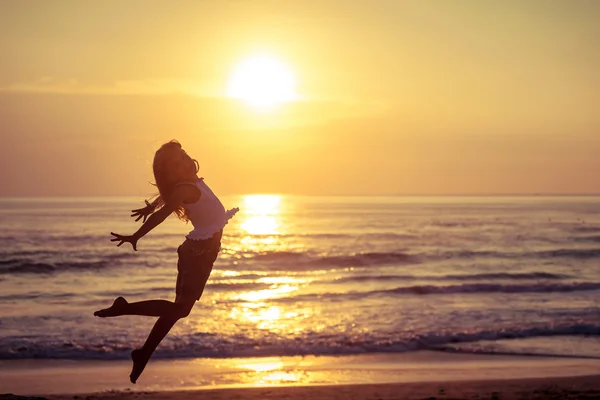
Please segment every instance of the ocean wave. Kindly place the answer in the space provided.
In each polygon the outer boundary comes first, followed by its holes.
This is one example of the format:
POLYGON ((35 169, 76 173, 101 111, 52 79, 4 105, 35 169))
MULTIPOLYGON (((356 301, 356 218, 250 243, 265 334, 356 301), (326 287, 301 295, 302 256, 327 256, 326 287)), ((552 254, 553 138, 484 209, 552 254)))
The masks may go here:
POLYGON ((285 303, 303 301, 334 301, 357 300, 373 296, 416 295, 442 295, 461 294, 484 293, 557 293, 584 291, 593 291, 600 290, 600 283, 594 282, 576 282, 572 283, 557 284, 549 283, 525 284, 497 284, 479 283, 437 286, 438 285, 422 285, 404 286, 391 289, 366 291, 351 291, 343 293, 336 292, 334 293, 329 292, 313 294, 301 294, 294 296, 273 299, 270 301, 285 303))
POLYGON ((569 275, 559 274, 555 274, 547 272, 525 272, 521 273, 490 273, 468 274, 455 274, 445 275, 444 278, 450 280, 471 280, 475 279, 490 280, 522 280, 539 279, 558 280, 571 278, 569 275))
MULTIPOLYGON (((310 250, 305 252, 281 251, 222 253, 217 262, 217 267, 237 270, 246 268, 258 271, 303 271, 352 267, 359 268, 419 264, 431 261, 449 260, 474 262, 497 259, 529 259, 544 260, 558 258, 581 260, 600 258, 600 249, 594 248, 573 249, 559 248, 558 249, 529 252, 516 252, 482 251, 472 250, 416 253, 402 251, 372 252, 360 252, 349 254, 323 254, 310 250)), ((63 253, 38 250, 31 252, 4 253, 0 258, 0 274, 23 273, 51 273, 65 271, 75 271, 96 270, 118 265, 125 259, 137 258, 136 263, 143 263, 161 256, 152 251, 142 254, 131 252, 110 253, 104 254, 78 252, 67 256, 63 253), (52 262, 55 257, 58 261, 52 262)), ((414 279, 468 280, 476 279, 489 280, 514 279, 563 279, 565 276, 541 272, 519 274, 497 273, 470 275, 447 275, 439 277, 414 277, 414 279)), ((413 279, 411 275, 398 275, 398 279, 413 279)), ((352 278, 356 280, 367 280, 370 278, 352 278)))
MULTIPOLYGON (((327 255, 323 256, 300 252, 278 251, 280 252, 265 252, 257 253, 249 252, 241 254, 241 258, 225 257, 221 256, 217 262, 222 264, 224 263, 234 269, 238 269, 233 263, 251 263, 250 267, 257 270, 280 271, 308 270, 341 267, 357 267, 378 266, 400 264, 416 261, 414 257, 408 254, 397 252, 371 252, 346 255, 327 255)), ((144 261, 144 257, 131 253, 123 253, 102 255, 100 260, 92 261, 81 261, 85 254, 78 254, 77 259, 72 261, 48 262, 46 256, 44 261, 39 261, 38 257, 26 258, 16 257, 0 260, 0 274, 21 273, 51 273, 65 271, 76 271, 95 270, 117 265, 124 259, 138 257, 144 261)))
MULTIPOLYGON (((256 261, 266 263, 276 263, 277 268, 284 266, 292 266, 296 268, 309 267, 347 267, 378 266, 410 262, 415 260, 412 255, 400 252, 373 252, 359 253, 347 255, 333 255, 317 256, 302 252, 291 252, 283 251, 281 252, 270 252, 247 255, 246 260, 256 261)), ((269 265, 262 266, 269 269, 269 265)))
POLYGON ((588 259, 595 258, 600 258, 600 249, 595 248, 581 249, 572 249, 561 248, 557 249, 528 252, 507 252, 487 250, 478 251, 476 250, 451 251, 418 255, 422 258, 437 259, 470 259, 479 258, 484 259, 488 258, 505 259, 512 259, 533 258, 537 259, 558 258, 588 259))
POLYGON ((374 266, 421 262, 429 260, 513 259, 532 258, 538 259, 555 258, 567 258, 584 259, 600 257, 600 249, 558 249, 528 252, 507 252, 491 250, 464 250, 416 253, 401 251, 379 252, 367 252, 351 254, 331 255, 317 255, 311 252, 278 251, 257 253, 249 252, 240 254, 238 260, 269 263, 277 263, 282 267, 288 266, 301 267, 317 266, 346 267, 374 266))
POLYGON ((438 281, 452 281, 489 280, 560 280, 572 278, 568 275, 543 272, 525 272, 523 273, 490 273, 468 274, 429 275, 420 276, 418 275, 362 275, 343 277, 335 280, 334 283, 358 282, 367 281, 379 281, 402 280, 415 280, 438 281))
POLYGON ((595 235, 591 236, 581 236, 572 238, 573 241, 580 242, 596 242, 600 243, 600 235, 595 235))
POLYGON ((45 232, 41 233, 35 230, 28 231, 24 230, 19 232, 19 237, 0 235, 0 241, 4 241, 34 243, 38 244, 43 243, 51 243, 54 245, 57 243, 75 243, 80 246, 83 243, 91 243, 110 238, 110 235, 105 234, 87 235, 75 235, 53 234, 49 234, 45 232))
POLYGON ((600 249, 596 248, 590 249, 561 249, 544 251, 536 252, 536 255, 542 258, 550 258, 559 257, 563 258, 586 259, 596 258, 600 257, 600 249))
POLYGON ((318 259, 312 260, 311 265, 348 267, 353 266, 363 266, 384 265, 409 262, 413 260, 413 256, 399 252, 384 252, 380 253, 374 252, 368 253, 361 253, 353 255, 341 256, 335 256, 323 257, 318 259))
POLYGON ((99 270, 121 265, 123 260, 138 257, 136 253, 113 253, 98 255, 93 255, 82 253, 75 254, 72 261, 65 261, 60 252, 34 251, 29 252, 16 252, 5 255, 13 258, 8 258, 0 259, 0 274, 45 274, 65 272, 99 270), (53 262, 51 258, 58 258, 60 261, 53 262), (35 256, 33 257, 14 257, 19 255, 28 256, 35 256))
POLYGON ((576 282, 574 283, 557 284, 549 283, 527 284, 496 284, 480 283, 442 286, 425 285, 405 287, 400 287, 389 290, 374 291, 374 294, 417 294, 421 295, 434 294, 478 293, 540 293, 563 292, 588 291, 600 290, 600 283, 594 282, 576 282))
POLYGON ((435 260, 442 259, 462 259, 485 258, 512 258, 520 256, 518 253, 502 252, 496 251, 480 250, 482 251, 474 250, 459 250, 457 251, 448 251, 433 253, 429 253, 421 254, 422 257, 435 260))
POLYGON ((564 352, 554 350, 550 348, 541 351, 513 350, 507 350, 479 348, 461 347, 457 346, 453 345, 444 345, 431 348, 431 350, 437 350, 454 353, 465 354, 477 354, 517 356, 525 357, 529 356, 534 357, 572 358, 585 359, 600 359, 600 354, 596 355, 590 355, 589 353, 583 354, 564 353, 564 352))
POLYGON ((581 225, 574 228, 573 230, 577 232, 590 233, 600 233, 600 226, 581 225))
POLYGON ((49 263, 30 261, 15 259, 0 261, 0 274, 11 274, 15 273, 20 274, 45 274, 64 271, 83 270, 97 270, 105 268, 112 264, 107 261, 79 262, 65 262, 49 263))
POLYGON ((270 238, 270 237, 282 239, 342 239, 353 238, 356 236, 351 234, 337 233, 331 233, 327 232, 321 233, 278 233, 250 234, 244 231, 239 231, 237 232, 228 232, 225 234, 225 238, 235 238, 237 241, 238 239, 250 236, 260 238, 270 238))
POLYGON ((0 301, 16 301, 21 300, 44 299, 46 300, 51 299, 60 299, 73 298, 77 295, 73 293, 50 293, 34 291, 35 292, 20 293, 16 293, 5 295, 0 295, 0 301))
POLYGON ((541 326, 521 328, 509 328, 498 330, 480 330, 472 332, 462 332, 446 334, 440 334, 433 332, 422 336, 421 339, 424 345, 429 348, 442 347, 449 344, 468 343, 476 342, 485 340, 488 341, 512 339, 520 339, 540 337, 565 336, 575 336, 579 335, 584 336, 600 334, 600 325, 587 323, 570 324, 547 326, 541 326))
MULTIPOLYGON (((348 239, 355 240, 359 239, 368 240, 398 240, 415 239, 419 237, 416 234, 388 232, 351 234, 349 233, 334 233, 326 232, 324 233, 295 233, 287 234, 283 233, 279 234, 270 234, 258 235, 254 234, 250 236, 267 237, 274 237, 282 239, 316 239, 320 240, 341 239, 348 239)), ((244 231, 236 234, 228 234, 225 236, 240 238, 248 236, 244 231)))
MULTIPOLYGON (((596 335, 600 334, 600 326, 596 324, 582 323, 562 325, 506 328, 497 330, 447 331, 436 331, 419 334, 380 332, 341 332, 333 334, 329 332, 305 331, 301 337, 289 337, 266 333, 259 337, 252 337, 241 334, 230 335, 200 332, 175 338, 167 337, 152 357, 159 358, 195 358, 199 357, 214 358, 315 355, 331 355, 377 353, 398 353, 429 349, 442 349, 447 345, 473 342, 538 337, 561 336, 596 335)), ((13 336, 4 338, 0 345, 0 359, 127 359, 133 349, 131 345, 117 339, 106 340, 100 337, 81 339, 61 340, 51 336, 34 338, 13 336)))
POLYGON ((6 259, 4 260, 0 260, 0 264, 6 263, 4 262, 11 257, 34 256, 47 256, 56 254, 59 252, 48 250, 15 250, 17 251, 3 252, 0 253, 0 258, 6 259))

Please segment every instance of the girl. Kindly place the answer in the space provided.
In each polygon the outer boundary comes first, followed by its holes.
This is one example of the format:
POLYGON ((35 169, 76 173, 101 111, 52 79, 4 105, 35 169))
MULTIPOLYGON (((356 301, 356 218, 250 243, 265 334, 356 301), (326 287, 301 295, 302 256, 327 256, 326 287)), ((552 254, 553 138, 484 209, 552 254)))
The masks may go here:
POLYGON ((226 212, 220 201, 201 178, 197 176, 199 168, 198 162, 187 154, 176 140, 172 140, 159 148, 154 155, 153 170, 156 183, 159 192, 152 203, 146 202, 146 207, 131 211, 133 217, 143 218, 143 225, 137 232, 129 236, 111 233, 114 237, 110 241, 118 241, 117 247, 126 242, 131 243, 133 250, 137 252, 137 241, 167 218, 173 211, 182 221, 191 221, 194 228, 177 250, 178 256, 176 290, 175 302, 164 300, 150 300, 130 303, 123 297, 116 298, 111 307, 97 311, 93 315, 100 317, 114 317, 124 315, 138 315, 159 317, 142 348, 133 350, 131 354, 133 364, 130 379, 134 384, 143 371, 153 352, 178 319, 187 317, 195 303, 201 296, 219 251, 222 231, 227 222, 238 211, 237 207, 226 212))

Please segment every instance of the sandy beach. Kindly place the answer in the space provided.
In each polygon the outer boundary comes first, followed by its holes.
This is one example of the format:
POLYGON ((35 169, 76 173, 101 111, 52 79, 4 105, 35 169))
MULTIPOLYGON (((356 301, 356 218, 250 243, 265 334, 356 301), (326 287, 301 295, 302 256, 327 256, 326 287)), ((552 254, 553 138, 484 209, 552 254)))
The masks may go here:
POLYGON ((242 399, 259 400, 283 399, 296 400, 386 400, 405 399, 409 400, 434 399, 444 400, 457 399, 500 399, 504 400, 543 399, 600 399, 600 375, 582 377, 479 381, 405 383, 374 385, 345 385, 319 386, 216 389, 196 391, 156 392, 124 392, 96 393, 84 396, 61 395, 57 396, 47 396, 48 400, 84 399, 89 400, 135 399, 141 397, 152 400, 193 400, 197 399, 216 400, 242 399))
POLYGON ((111 361, 85 362, 61 360, 8 360, 0 363, 0 393, 5 393, 3 399, 20 398, 15 396, 36 396, 51 399, 106 399, 137 398, 187 400, 198 398, 209 399, 378 399, 518 399, 573 398, 589 399, 600 398, 600 360, 563 357, 534 357, 464 354, 428 351, 420 351, 407 354, 384 354, 349 356, 309 357, 285 357, 222 359, 158 360, 151 364, 136 386, 127 382, 129 364, 124 361, 111 361))
MULTIPOLYGON (((132 399, 143 398, 153 400, 192 400, 200 398, 210 400, 247 399, 254 400, 286 399, 293 400, 343 400, 387 400, 406 399, 411 400, 432 399, 501 399, 505 400, 544 399, 585 399, 590 400, 600 398, 600 375, 580 377, 476 381, 456 381, 413 383, 346 385, 242 388, 215 389, 187 391, 141 392, 132 391, 95 393, 84 395, 53 395, 45 397, 49 400, 65 400, 78 399, 95 400, 132 399)), ((1 400, 12 400, 38 399, 40 398, 5 394, 0 396, 1 400)))

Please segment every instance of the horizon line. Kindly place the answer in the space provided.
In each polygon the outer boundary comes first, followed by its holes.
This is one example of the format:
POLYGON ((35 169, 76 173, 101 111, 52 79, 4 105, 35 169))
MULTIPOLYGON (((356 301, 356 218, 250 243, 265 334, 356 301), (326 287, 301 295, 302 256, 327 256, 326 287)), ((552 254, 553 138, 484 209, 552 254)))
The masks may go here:
MULTIPOLYGON (((432 194, 404 193, 392 194, 303 194, 287 193, 265 192, 256 192, 254 193, 222 194, 221 197, 232 196, 239 196, 266 195, 306 197, 596 197, 600 196, 600 193, 484 193, 432 194)), ((0 199, 21 199, 44 198, 104 198, 127 197, 136 197, 145 198, 141 195, 129 194, 119 194, 109 195, 105 194, 93 195, 76 194, 72 195, 65 194, 59 195, 0 195, 0 199)))

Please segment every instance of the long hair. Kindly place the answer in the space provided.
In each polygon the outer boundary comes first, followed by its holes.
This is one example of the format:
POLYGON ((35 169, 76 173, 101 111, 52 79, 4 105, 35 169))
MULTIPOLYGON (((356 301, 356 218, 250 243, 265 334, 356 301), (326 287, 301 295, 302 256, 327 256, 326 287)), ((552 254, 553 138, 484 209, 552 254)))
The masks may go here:
MULTIPOLYGON (((159 192, 152 199, 156 206, 161 207, 165 204, 165 199, 169 198, 174 188, 179 182, 173 179, 169 172, 171 158, 174 150, 179 150, 183 148, 177 140, 172 140, 162 145, 156 152, 153 161, 153 172, 155 180, 155 185, 159 192)), ((188 222, 189 218, 186 214, 185 209, 180 205, 174 212, 181 221, 188 222)), ((196 166, 195 173, 199 171, 199 163, 194 158, 194 162, 196 166)))

